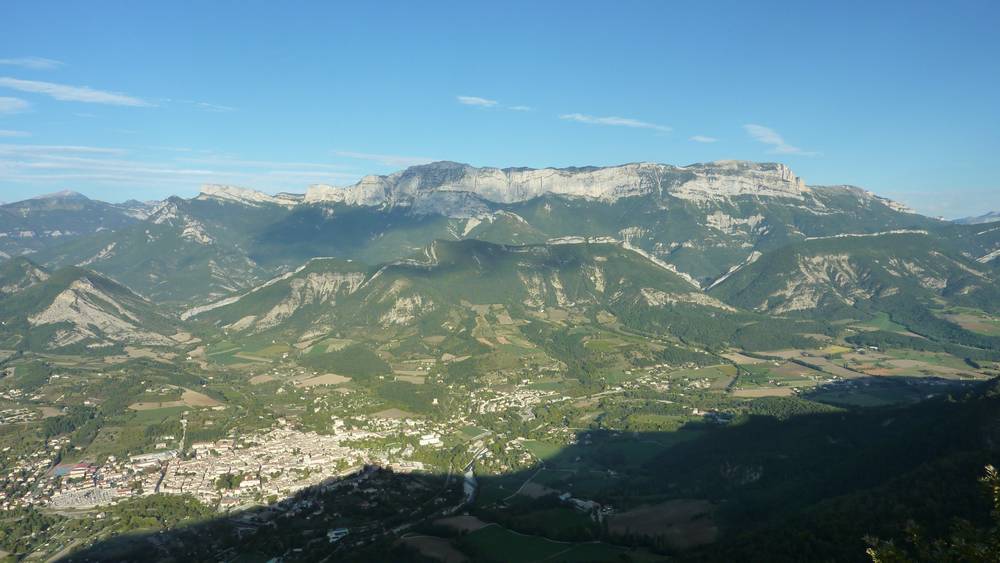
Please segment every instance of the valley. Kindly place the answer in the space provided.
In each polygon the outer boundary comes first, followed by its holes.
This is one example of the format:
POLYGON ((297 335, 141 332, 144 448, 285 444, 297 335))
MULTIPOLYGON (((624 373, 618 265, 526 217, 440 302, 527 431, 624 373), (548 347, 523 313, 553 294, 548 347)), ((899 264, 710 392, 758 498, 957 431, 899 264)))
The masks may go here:
POLYGON ((997 377, 1000 373, 1000 238, 987 224, 956 224, 929 218, 856 187, 809 186, 784 165, 726 161, 681 167, 655 164, 539 170, 479 168, 448 162, 420 165, 343 188, 312 186, 306 193, 273 195, 229 186, 208 186, 196 198, 112 206, 67 193, 1 207, 20 218, 2 229, 48 233, 69 215, 76 226, 64 237, 4 236, 0 294, 0 548, 12 558, 85 560, 133 557, 147 550, 175 560, 360 560, 494 560, 500 545, 519 560, 717 561, 743 552, 788 562, 833 521, 824 549, 835 557, 864 558, 864 535, 891 536, 909 518, 924 518, 912 503, 911 491, 960 497, 921 522, 940 531, 954 518, 988 514, 974 501, 976 477, 996 457, 997 377), (925 479, 930 466, 949 479, 925 479), (865 504, 872 489, 884 500, 865 504))

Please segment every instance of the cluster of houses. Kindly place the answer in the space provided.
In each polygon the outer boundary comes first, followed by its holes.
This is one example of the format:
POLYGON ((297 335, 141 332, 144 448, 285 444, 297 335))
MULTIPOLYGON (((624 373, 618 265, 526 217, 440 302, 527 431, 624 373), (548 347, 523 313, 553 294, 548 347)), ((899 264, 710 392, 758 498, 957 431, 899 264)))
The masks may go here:
POLYGON ((283 426, 239 440, 224 439, 213 442, 199 442, 191 444, 193 459, 178 460, 168 465, 159 492, 170 494, 191 494, 209 504, 219 503, 222 508, 231 508, 272 496, 287 497, 301 489, 353 470, 368 460, 367 453, 345 443, 355 440, 368 439, 379 436, 363 430, 340 431, 332 435, 302 432, 283 426), (220 479, 228 476, 235 477, 224 484, 220 484, 220 479))
POLYGON ((56 485, 48 479, 47 474, 69 443, 68 437, 51 438, 38 449, 18 456, 9 446, 0 451, 0 457, 4 458, 4 466, 8 468, 5 475, 0 476, 0 509, 6 510, 47 502, 56 491, 56 485))
POLYGON ((49 500, 49 504, 55 508, 84 508, 113 503, 122 498, 138 495, 146 495, 155 493, 162 476, 161 469, 164 465, 179 455, 177 450, 132 456, 125 459, 119 459, 110 455, 102 466, 87 462, 56 466, 53 471, 53 479, 58 482, 58 487, 49 500))
MULTIPOLYGON (((424 447, 439 447, 443 445, 440 434, 427 431, 426 423, 420 421, 388 420, 383 431, 349 428, 341 419, 334 419, 332 435, 295 430, 286 424, 239 439, 231 437, 209 442, 191 443, 187 456, 175 449, 131 456, 123 461, 112 456, 101 466, 85 462, 56 467, 45 499, 37 499, 59 508, 83 508, 112 503, 126 497, 154 494, 190 494, 207 504, 227 509, 258 503, 271 497, 286 498, 300 490, 352 472, 364 464, 372 461, 404 473, 424 470, 424 463, 407 459, 394 459, 362 449, 356 445, 360 442, 385 439, 390 433, 412 435, 424 447)), ((51 466, 51 458, 38 463, 41 473, 51 466)), ((398 451, 405 457, 413 453, 413 447, 398 451)))
POLYGON ((0 410, 0 424, 13 424, 29 422, 38 419, 38 414, 35 409, 27 408, 14 408, 10 409, 0 410))
POLYGON ((61 451, 69 446, 67 437, 54 439, 34 453, 16 456, 10 451, 9 472, 0 483, 0 508, 6 509, 34 505, 47 505, 57 508, 84 508, 115 503, 125 498, 155 494, 190 494, 207 504, 230 508, 261 502, 273 496, 285 498, 299 490, 350 472, 367 463, 376 463, 402 473, 424 470, 424 464, 411 458, 415 447, 438 448, 444 445, 439 424, 413 418, 384 418, 363 415, 348 422, 337 417, 331 419, 332 434, 321 434, 293 429, 284 419, 274 428, 241 438, 230 437, 208 442, 192 442, 185 452, 164 448, 174 437, 164 437, 156 451, 119 459, 111 455, 99 465, 91 462, 57 464, 61 451), (371 444, 406 437, 413 444, 381 451, 371 444))
POLYGON ((479 391, 473 393, 473 413, 480 415, 503 412, 510 410, 520 411, 522 420, 532 420, 536 417, 531 408, 544 402, 550 402, 568 400, 569 396, 559 396, 557 392, 552 391, 533 389, 529 387, 525 379, 513 389, 509 391, 500 391, 493 389, 479 391))

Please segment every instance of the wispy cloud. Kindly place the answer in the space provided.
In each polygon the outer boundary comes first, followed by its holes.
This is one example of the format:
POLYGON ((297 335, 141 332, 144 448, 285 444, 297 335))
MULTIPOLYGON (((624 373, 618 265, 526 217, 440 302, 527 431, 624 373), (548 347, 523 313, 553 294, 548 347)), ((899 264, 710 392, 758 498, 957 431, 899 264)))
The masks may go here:
POLYGON ((0 59, 0 65, 16 66, 29 69, 38 70, 48 70, 58 68, 65 64, 60 61, 46 58, 30 56, 32 57, 6 58, 0 59))
MULTIPOLYGON (((213 170, 194 168, 183 168, 172 166, 166 163, 87 157, 50 155, 39 155, 34 158, 18 162, 16 166, 25 170, 60 171, 59 174, 77 174, 81 176, 88 174, 108 174, 112 173, 154 175, 193 176, 202 176, 213 174, 213 170)), ((140 181, 133 176, 134 180, 140 181)))
POLYGON ((495 107, 500 104, 498 101, 481 97, 473 96, 456 96, 459 103, 466 105, 481 107, 495 107))
POLYGON ((191 153, 198 152, 194 149, 189 147, 173 146, 151 146, 147 149, 154 150, 159 150, 180 153, 191 153))
MULTIPOLYGON (((350 168, 346 165, 331 163, 301 162, 243 159, 241 158, 218 156, 212 157, 179 157, 175 159, 179 162, 240 167, 281 167, 304 168, 314 168, 320 171, 325 170, 344 170, 350 168)), ((165 147, 163 150, 178 152, 179 148, 165 147)), ((190 148, 179 152, 191 152, 190 148)))
POLYGON ((141 158, 134 158, 130 151, 111 148, 64 145, 34 145, 0 144, 0 184, 6 181, 48 186, 71 182, 81 182, 141 189, 158 186, 175 193, 179 190, 193 190, 201 183, 216 183, 251 186, 260 189, 286 190, 300 188, 310 183, 343 183, 357 180, 357 173, 343 171, 336 164, 242 159, 235 157, 206 158, 204 163, 194 164, 152 152, 141 158))
POLYGON ((237 111, 238 108, 225 105, 187 99, 160 98, 156 101, 165 104, 183 104, 188 105, 200 110, 217 113, 225 113, 237 111))
POLYGON ((744 127, 745 131, 754 139, 759 142, 773 147, 770 152, 778 154, 788 154, 808 156, 814 156, 819 153, 812 151, 806 151, 798 147, 787 143, 782 136, 772 129, 765 126, 754 124, 746 124, 744 127))
POLYGON ((125 149, 118 148, 100 147, 76 145, 48 145, 0 144, 0 155, 7 154, 70 153, 99 154, 123 154, 127 152, 125 149))
POLYGON ((691 137, 690 136, 690 140, 695 142, 702 143, 714 143, 718 141, 718 139, 714 137, 702 135, 695 135, 691 137))
POLYGON ((221 113, 231 112, 236 111, 236 108, 229 106, 204 102, 196 102, 194 105, 198 108, 207 111, 221 113))
POLYGON ((578 113, 562 114, 559 119, 595 125, 615 126, 653 130, 664 133, 669 132, 673 129, 668 126, 656 124, 635 119, 613 116, 601 117, 578 113))
POLYGON ((15 137, 29 137, 32 135, 28 132, 16 130, 0 129, 0 137, 10 138, 15 137))
POLYGON ((85 86, 74 86, 38 81, 25 80, 7 77, 0 77, 0 87, 8 88, 24 92, 37 93, 47 95, 57 100, 122 106, 143 107, 149 107, 155 105, 142 99, 124 94, 93 89, 85 86))
POLYGON ((525 105, 507 105, 503 104, 497 100, 475 96, 457 96, 456 99, 460 104, 483 108, 503 109, 513 111, 517 111, 521 112, 532 111, 532 107, 525 105))
POLYGON ((396 167, 404 167, 430 163, 438 159, 433 158, 410 156, 365 153, 352 151, 334 151, 335 155, 340 157, 371 161, 387 166, 396 167))
POLYGON ((0 114, 11 114, 25 112, 31 105, 26 101, 18 98, 10 97, 0 97, 0 114))

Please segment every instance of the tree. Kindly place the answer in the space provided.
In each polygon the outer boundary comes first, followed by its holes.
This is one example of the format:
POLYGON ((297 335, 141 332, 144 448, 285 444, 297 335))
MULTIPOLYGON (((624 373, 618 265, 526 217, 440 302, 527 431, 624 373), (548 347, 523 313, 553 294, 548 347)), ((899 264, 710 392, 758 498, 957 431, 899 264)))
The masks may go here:
POLYGON ((904 530, 906 536, 904 541, 898 544, 892 540, 885 540, 869 537, 865 538, 870 546, 866 551, 873 563, 907 563, 921 561, 946 563, 951 562, 1000 562, 1000 474, 994 466, 988 464, 985 469, 985 476, 980 479, 983 483, 992 501, 991 520, 988 525, 978 527, 968 521, 960 520, 955 523, 954 530, 950 536, 937 539, 925 539, 920 528, 912 521, 907 524, 904 530))
POLYGON ((237 474, 227 473, 220 476, 215 482, 215 486, 217 490, 230 490, 238 488, 243 479, 243 474, 237 474))

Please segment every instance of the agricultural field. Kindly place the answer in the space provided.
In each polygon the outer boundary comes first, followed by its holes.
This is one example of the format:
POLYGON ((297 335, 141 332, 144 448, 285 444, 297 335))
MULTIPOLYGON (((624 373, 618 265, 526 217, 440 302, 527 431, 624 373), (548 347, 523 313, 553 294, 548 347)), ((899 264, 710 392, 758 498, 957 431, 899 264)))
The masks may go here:
POLYGON ((463 563, 469 561, 469 558, 462 552, 455 548, 448 539, 424 535, 405 535, 399 541, 403 544, 414 549, 422 555, 430 559, 444 563, 463 563))
POLYGON ((671 382, 683 388, 698 389, 724 390, 733 382, 737 375, 737 369, 733 366, 724 364, 699 368, 685 369, 669 372, 668 377, 671 382))
POLYGON ((623 536, 630 535, 662 536, 669 545, 678 550, 682 550, 714 542, 719 532, 718 528, 712 517, 713 506, 705 500, 679 499, 655 505, 640 506, 609 517, 608 531, 613 535, 623 536))
POLYGON ((770 362, 765 363, 741 366, 742 370, 733 390, 733 396, 741 397, 789 396, 807 389, 812 388, 824 382, 830 381, 830 375, 793 362, 770 362))
POLYGON ((941 318, 952 322, 968 330, 981 334, 989 336, 1000 336, 1000 317, 993 316, 976 309, 955 307, 940 311, 938 314, 941 318))
POLYGON ((140 401, 129 406, 130 409, 138 411, 144 411, 178 407, 210 408, 221 406, 222 403, 202 393, 188 389, 178 389, 179 398, 172 400, 146 401, 140 401))
POLYGON ((501 559, 531 562, 554 560, 573 562, 595 562, 612 560, 630 552, 628 548, 623 548, 599 542, 587 542, 581 543, 556 541, 543 537, 516 533, 496 525, 492 525, 469 533, 463 536, 459 542, 460 549, 466 552, 473 558, 479 560, 495 560, 497 554, 502 554, 501 559))
POLYGON ((352 378, 334 374, 324 374, 322 375, 310 376, 295 380, 295 385, 302 387, 310 387, 328 385, 334 386, 350 382, 352 378))
POLYGON ((980 377, 975 369, 963 360, 949 354, 943 353, 901 349, 893 349, 883 352, 867 351, 863 353, 849 353, 842 356, 851 369, 868 375, 889 376, 937 377, 956 379, 972 379, 980 377))
POLYGON ((880 330, 884 331, 904 333, 908 332, 905 326, 899 324, 892 321, 889 314, 884 312, 877 312, 874 318, 868 321, 861 323, 856 323, 852 326, 865 330, 880 330))

